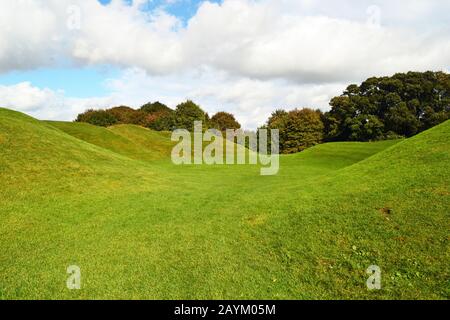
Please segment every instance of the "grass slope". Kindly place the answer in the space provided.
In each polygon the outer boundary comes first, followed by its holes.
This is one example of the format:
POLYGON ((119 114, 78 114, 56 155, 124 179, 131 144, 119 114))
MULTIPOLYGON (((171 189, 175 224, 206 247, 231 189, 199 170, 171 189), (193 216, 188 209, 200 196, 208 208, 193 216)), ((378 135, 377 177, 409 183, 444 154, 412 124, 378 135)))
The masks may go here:
POLYGON ((104 148, 133 159, 146 161, 151 160, 169 159, 173 144, 170 140, 169 133, 156 132, 138 126, 130 125, 119 125, 108 128, 99 127, 84 123, 75 123, 47 121, 47 123, 70 135, 100 147, 104 148))
POLYGON ((450 121, 408 140, 371 143, 335 143, 321 145, 299 154, 282 157, 280 175, 262 177, 257 166, 174 166, 168 161, 152 161, 166 156, 171 142, 167 136, 131 126, 122 126, 105 129, 76 124, 45 123, 6 109, 0 109, 0 180, 3 186, 0 197, 0 299, 58 298, 77 299, 83 298, 212 299, 241 298, 245 299, 386 298, 449 298, 449 292, 449 156, 450 121), (367 291, 365 269, 374 263, 382 268, 382 291, 367 291), (66 267, 73 264, 80 265, 82 272, 82 291, 66 290, 66 267))

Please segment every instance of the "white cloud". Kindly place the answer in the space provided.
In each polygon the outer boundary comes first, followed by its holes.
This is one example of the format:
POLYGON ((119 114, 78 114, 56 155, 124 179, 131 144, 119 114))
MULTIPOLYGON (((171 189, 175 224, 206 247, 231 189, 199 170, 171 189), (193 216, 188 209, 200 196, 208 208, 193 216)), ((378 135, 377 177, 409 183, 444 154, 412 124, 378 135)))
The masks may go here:
POLYGON ((199 71, 188 71, 178 74, 149 76, 143 69, 127 69, 119 78, 109 79, 105 84, 111 93, 107 96, 81 99, 67 96, 62 92, 56 92, 46 88, 37 88, 28 83, 22 83, 11 86, 0 86, 0 99, 2 106, 22 111, 41 119, 74 120, 77 114, 89 108, 102 108, 123 105, 127 105, 137 108, 149 101, 161 101, 173 108, 179 103, 188 99, 192 99, 211 115, 219 111, 226 111, 234 113, 245 128, 254 129, 265 123, 269 115, 276 108, 292 109, 298 107, 312 107, 326 110, 331 97, 340 94, 345 87, 345 84, 304 85, 300 86, 283 80, 267 81, 245 78, 236 78, 222 71, 206 68, 199 71))
POLYGON ((84 2, 81 6, 83 14, 81 28, 74 39, 72 53, 73 57, 86 64, 105 63, 128 67, 137 66, 141 67, 152 73, 160 73, 177 70, 182 67, 183 59, 179 36, 180 20, 160 10, 147 14, 139 10, 137 6, 125 6, 119 1, 113 1, 111 5, 105 7, 92 2, 84 2))
POLYGON ((367 24, 370 2, 345 0, 337 5, 336 1, 276 0, 224 0, 223 4, 204 2, 186 27, 182 27, 180 20, 160 9, 150 12, 140 10, 143 0, 135 1, 131 7, 123 1, 115 0, 105 7, 94 0, 20 0, 0 2, 0 20, 4 27, 0 29, 0 70, 6 71, 55 64, 62 60, 71 59, 84 64, 113 64, 125 67, 139 67, 152 74, 163 74, 206 65, 210 67, 239 75, 264 79, 284 78, 300 82, 333 82, 407 70, 443 69, 450 64, 450 46, 449 25, 442 22, 450 7, 450 3, 439 1, 376 1, 379 10, 380 28, 374 28, 367 24), (69 30, 66 25, 71 13, 66 10, 75 3, 81 8, 81 30, 69 30))
POLYGON ((448 23, 450 1, 388 0, 337 1, 333 0, 224 0, 222 4, 203 2, 197 12, 184 26, 178 18, 164 11, 163 6, 152 12, 141 11, 144 0, 135 0, 130 7, 120 0, 113 0, 109 6, 100 5, 96 0, 19 0, 0 2, 0 72, 55 66, 69 62, 81 65, 115 65, 125 69, 122 77, 107 81, 111 94, 104 98, 81 99, 66 97, 62 92, 33 87, 30 83, 21 83, 14 87, 0 87, 0 103, 26 111, 43 118, 70 118, 87 106, 125 104, 137 106, 149 100, 160 100, 173 105, 186 98, 197 100, 209 113, 224 109, 235 113, 247 127, 252 127, 261 124, 275 107, 292 108, 306 106, 326 108, 329 98, 341 92, 347 84, 361 81, 370 76, 413 70, 447 70, 450 65, 450 27, 448 23), (74 13, 67 10, 73 3, 81 9, 80 30, 67 28, 67 23, 74 13))
POLYGON ((84 99, 65 96, 64 92, 60 91, 56 91, 46 88, 39 88, 34 86, 28 82, 23 82, 15 85, 7 86, 0 86, 0 95, 1 107, 4 107, 24 112, 30 115, 41 119, 52 120, 73 120, 78 113, 82 112, 88 108, 100 108, 113 102, 111 97, 88 98, 84 99))
POLYGON ((58 95, 54 92, 48 89, 41 89, 34 87, 28 82, 24 82, 16 85, 8 86, 0 86, 0 95, 2 103, 2 106, 9 107, 16 107, 24 111, 34 111, 40 109, 49 101, 54 101, 58 100, 58 95))
POLYGON ((200 8, 196 16, 191 19, 184 38, 185 43, 183 47, 190 51, 188 55, 196 59, 198 64, 203 63, 237 74, 261 79, 286 78, 300 83, 307 82, 328 82, 362 78, 377 74, 387 74, 400 71, 415 70, 440 69, 450 64, 450 38, 447 29, 436 31, 431 35, 424 31, 392 27, 374 26, 366 23, 366 11, 361 11, 361 20, 351 20, 320 15, 304 16, 300 8, 291 12, 282 12, 283 7, 277 1, 267 1, 259 2, 230 0, 221 5, 206 3, 200 8))
POLYGON ((26 69, 41 66, 50 65, 55 63, 55 53, 61 54, 64 50, 61 42, 57 40, 59 34, 57 18, 58 13, 52 10, 53 6, 47 7, 40 1, 29 1, 22 0, 18 1, 1 1, 0 6, 0 72, 21 69, 26 69))

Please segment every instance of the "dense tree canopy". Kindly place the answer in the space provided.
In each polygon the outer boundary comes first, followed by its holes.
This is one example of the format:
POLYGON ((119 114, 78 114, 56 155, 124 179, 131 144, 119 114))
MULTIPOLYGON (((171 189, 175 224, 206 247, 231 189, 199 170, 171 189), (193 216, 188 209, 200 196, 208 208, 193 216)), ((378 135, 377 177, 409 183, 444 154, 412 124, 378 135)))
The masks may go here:
POLYGON ((171 109, 164 104, 159 102, 153 103, 148 103, 142 106, 140 110, 148 114, 147 121, 147 127, 154 130, 159 131, 170 131, 175 127, 175 123, 174 110, 171 109))
POLYGON ((144 126, 148 126, 151 119, 148 114, 142 111, 139 111, 126 106, 121 106, 115 107, 109 109, 96 111, 91 109, 81 114, 79 114, 76 121, 81 122, 86 122, 94 125, 103 126, 109 126, 117 124, 132 124, 144 126))
POLYGON ((208 115, 196 104, 193 101, 189 100, 182 103, 177 106, 175 111, 174 116, 175 127, 179 129, 186 129, 193 132, 194 126, 194 121, 202 121, 205 127, 209 121, 208 115))
POLYGON ((150 114, 149 115, 148 117, 149 121, 147 127, 153 130, 158 131, 170 131, 176 128, 174 112, 169 113, 165 112, 158 112, 150 114))
POLYGON ((450 75, 442 72, 410 72, 405 74, 401 73, 397 74, 392 77, 369 78, 359 86, 354 84, 349 86, 341 96, 333 98, 330 103, 332 110, 324 115, 327 140, 343 140, 362 141, 377 140, 400 136, 409 137, 449 119, 450 115, 450 75))
POLYGON ((93 124, 91 125, 102 126, 107 127, 118 123, 118 122, 117 118, 108 112, 104 110, 93 110, 91 109, 79 115, 78 116, 76 120, 78 122, 83 122, 93 124))
POLYGON ((280 145, 280 153, 293 153, 302 151, 317 144, 321 143, 323 139, 324 125, 321 118, 323 114, 318 110, 314 110, 306 108, 301 110, 297 109, 287 112, 283 110, 278 110, 273 113, 269 119, 265 128, 270 129, 279 129, 280 145))
POLYGON ((212 116, 209 123, 211 127, 217 129, 221 131, 224 131, 228 129, 240 129, 241 127, 242 126, 238 123, 233 114, 225 112, 219 112, 212 116))
POLYGON ((178 128, 183 129, 193 130, 194 126, 194 121, 202 121, 205 129, 209 125, 210 121, 208 114, 203 111, 200 106, 189 100, 178 105, 175 111, 171 109, 159 102, 153 103, 149 103, 143 106, 138 111, 129 107, 122 106, 100 111, 89 110, 79 115, 76 121, 90 123, 94 125, 104 126, 108 126, 116 124, 131 124, 140 125, 158 131, 170 131, 178 128))
POLYGON ((126 106, 121 106, 119 107, 115 107, 107 110, 107 112, 114 116, 118 121, 119 124, 132 124, 144 126, 147 126, 150 120, 148 116, 145 112, 136 110, 126 106))
POLYGON ((148 103, 144 105, 140 108, 140 110, 151 114, 156 113, 170 113, 174 111, 164 104, 158 101, 153 103, 148 103))

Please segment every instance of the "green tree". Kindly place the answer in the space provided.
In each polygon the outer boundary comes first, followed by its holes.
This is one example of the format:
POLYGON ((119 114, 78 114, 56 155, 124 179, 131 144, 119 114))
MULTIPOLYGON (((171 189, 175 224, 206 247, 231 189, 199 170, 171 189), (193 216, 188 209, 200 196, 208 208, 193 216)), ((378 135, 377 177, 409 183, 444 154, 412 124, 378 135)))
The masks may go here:
POLYGON ((409 72, 397 74, 391 77, 372 77, 363 82, 360 86, 352 85, 345 90, 342 96, 333 98, 330 102, 331 110, 324 117, 326 140, 357 140, 362 141, 383 139, 395 136, 404 136, 409 137, 444 121, 450 118, 450 75, 442 72, 409 72), (370 122, 364 123, 367 119, 370 122))
POLYGON ((202 121, 205 128, 207 124, 207 116, 205 112, 196 104, 193 101, 189 100, 185 102, 180 104, 176 108, 174 115, 174 124, 176 128, 181 129, 186 129, 190 131, 194 131, 194 121, 202 121))
POLYGON ((175 113, 173 112, 168 113, 163 111, 164 112, 159 112, 153 113, 148 116, 149 118, 149 123, 147 127, 153 130, 158 131, 171 131, 175 129, 176 129, 176 120, 175 113))
POLYGON ((341 141, 349 140, 352 133, 351 125, 352 125, 350 120, 358 116, 358 113, 356 105, 349 96, 342 96, 333 98, 330 103, 331 107, 331 111, 325 114, 324 119, 325 132, 327 140, 343 140, 341 141))
POLYGON ((374 141, 384 139, 384 125, 377 116, 373 115, 362 114, 356 117, 348 118, 347 123, 351 133, 348 140, 353 141, 374 141))
POLYGON ((233 114, 225 112, 218 112, 210 119, 209 124, 211 127, 217 129, 221 131, 225 131, 228 129, 240 129, 241 125, 236 120, 233 114))
POLYGON ((151 114, 156 113, 171 113, 174 111, 164 104, 158 101, 153 103, 148 103, 144 105, 140 108, 140 110, 151 114))
POLYGON ((398 133, 406 136, 410 136, 415 135, 418 131, 420 127, 420 121, 418 117, 408 108, 405 102, 401 102, 391 107, 386 111, 385 120, 386 130, 398 133))
POLYGON ((83 122, 98 126, 102 126, 106 127, 111 126, 118 123, 118 120, 113 115, 108 112, 104 110, 100 110, 96 111, 97 110, 90 109, 83 113, 78 115, 76 122, 83 122))
POLYGON ((321 111, 306 108, 301 110, 297 109, 289 112, 286 128, 287 130, 287 139, 282 151, 284 153, 293 153, 300 152, 315 145, 320 144, 323 140, 324 125, 321 118, 321 111))
POLYGON ((443 110, 439 111, 436 111, 431 107, 428 106, 423 109, 423 111, 421 115, 421 125, 423 129, 427 129, 439 124, 449 119, 450 115, 448 111, 443 110))
POLYGON ((322 142, 324 135, 324 125, 322 119, 322 113, 318 110, 314 110, 306 108, 301 110, 297 109, 289 112, 282 110, 276 110, 271 116, 263 128, 279 130, 280 144, 280 153, 294 153, 299 152, 322 142))
POLYGON ((279 135, 280 153, 282 153, 286 146, 287 136, 287 126, 289 115, 287 111, 280 109, 278 109, 272 113, 267 122, 266 126, 265 126, 259 129, 269 129, 269 133, 270 133, 270 129, 278 129, 279 131, 279 135))

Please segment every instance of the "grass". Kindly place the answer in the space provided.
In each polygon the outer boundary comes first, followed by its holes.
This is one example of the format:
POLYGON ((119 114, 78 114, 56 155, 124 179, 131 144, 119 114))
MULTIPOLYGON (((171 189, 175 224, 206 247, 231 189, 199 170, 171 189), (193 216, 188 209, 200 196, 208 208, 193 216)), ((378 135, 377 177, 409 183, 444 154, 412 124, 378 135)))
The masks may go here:
POLYGON ((370 143, 333 143, 321 145, 299 154, 283 156, 278 176, 260 176, 258 166, 173 166, 169 157, 172 145, 168 133, 159 133, 133 126, 99 128, 84 124, 39 121, 10 110, 0 109, 0 248, 0 299, 374 299, 448 299, 450 294, 449 276, 450 148, 450 121, 407 140, 370 143), (82 290, 72 292, 66 288, 66 267, 76 264, 82 268, 82 290), (382 273, 382 290, 367 291, 367 267, 374 264, 380 266, 382 273))
POLYGON ((173 144, 170 140, 170 133, 165 133, 152 131, 139 126, 127 125, 120 125, 109 128, 98 127, 84 123, 53 122, 47 121, 46 123, 57 128, 70 135, 95 145, 136 160, 148 160, 169 159, 173 144))

